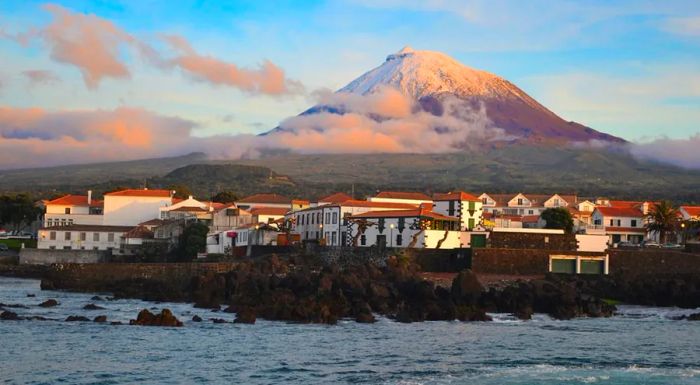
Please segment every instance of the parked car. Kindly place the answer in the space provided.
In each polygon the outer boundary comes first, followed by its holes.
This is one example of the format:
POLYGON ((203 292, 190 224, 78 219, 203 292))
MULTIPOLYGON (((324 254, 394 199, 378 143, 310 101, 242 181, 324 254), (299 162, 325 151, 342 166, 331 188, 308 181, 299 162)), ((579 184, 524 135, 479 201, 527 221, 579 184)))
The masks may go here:
POLYGON ((682 245, 673 243, 666 243, 661 247, 671 249, 683 249, 684 247, 682 245))
POLYGON ((7 245, 3 243, 0 243, 0 251, 8 251, 9 249, 7 245))
POLYGON ((637 248, 641 246, 638 244, 626 241, 622 241, 624 242, 619 242, 617 245, 618 248, 637 248))
POLYGON ((648 248, 658 248, 662 246, 658 243, 653 241, 645 241, 643 245, 643 247, 648 248))

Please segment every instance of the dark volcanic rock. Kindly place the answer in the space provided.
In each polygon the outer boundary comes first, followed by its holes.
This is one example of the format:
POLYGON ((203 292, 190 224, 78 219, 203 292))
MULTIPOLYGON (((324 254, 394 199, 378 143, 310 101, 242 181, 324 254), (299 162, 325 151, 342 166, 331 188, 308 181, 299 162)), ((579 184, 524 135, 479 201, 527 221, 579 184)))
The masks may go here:
POLYGON ((105 315, 99 315, 101 316, 96 316, 93 320, 93 322, 99 323, 103 323, 107 321, 107 316, 105 315))
POLYGON ((195 314, 192 318, 192 321, 195 322, 202 322, 202 318, 200 316, 196 315, 195 314))
POLYGON ((223 319, 219 318, 214 318, 210 320, 216 324, 218 324, 229 323, 229 322, 223 319))
POLYGON ((355 321, 359 323, 372 323, 376 322, 376 320, 374 316, 370 313, 361 313, 356 316, 355 321))
POLYGON ((103 310, 106 308, 93 304, 88 304, 83 307, 84 310, 103 310))
POLYGON ((16 313, 8 311, 2 311, 4 312, 0 313, 0 320, 21 320, 25 318, 23 318, 18 316, 16 313))
POLYGON ((39 306, 44 307, 53 307, 59 305, 59 303, 54 299, 49 299, 39 304, 39 306))
POLYGON ((687 320, 692 321, 700 321, 700 313, 696 313, 689 315, 687 318, 687 320))
POLYGON ((91 300, 96 301, 101 301, 105 300, 101 297, 96 295, 96 296, 91 297, 91 300))
POLYGON ((83 316, 68 316, 65 320, 65 322, 86 322, 90 321, 89 319, 83 316))
POLYGON ((236 315, 236 317, 233 323, 254 324, 256 321, 256 314, 254 309, 252 308, 244 308, 246 309, 241 309, 236 315))
POLYGON ((29 292, 26 296, 30 298, 32 298, 36 296, 35 294, 29 294, 29 292))
POLYGON ((27 309, 30 307, 20 304, 8 304, 0 303, 0 308, 18 308, 27 309))
POLYGON ((138 313, 137 320, 130 320, 130 325, 153 326, 178 327, 183 326, 183 323, 176 318, 169 309, 163 309, 160 314, 154 314, 145 309, 138 313))

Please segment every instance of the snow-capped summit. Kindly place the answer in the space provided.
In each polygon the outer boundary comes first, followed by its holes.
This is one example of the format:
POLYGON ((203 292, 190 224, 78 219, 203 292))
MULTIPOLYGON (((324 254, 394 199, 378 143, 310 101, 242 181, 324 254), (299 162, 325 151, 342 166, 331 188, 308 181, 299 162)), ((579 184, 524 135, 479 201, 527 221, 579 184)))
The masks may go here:
POLYGON ((415 50, 408 46, 394 54, 388 55, 385 62, 378 67, 364 74, 338 91, 361 94, 373 93, 383 87, 388 86, 400 90, 403 94, 411 96, 417 100, 426 96, 433 96, 438 97, 442 94, 448 94, 462 98, 482 97, 495 98, 514 98, 518 99, 534 108, 550 112, 513 84, 502 78, 488 72, 471 68, 442 53, 434 51, 415 50))

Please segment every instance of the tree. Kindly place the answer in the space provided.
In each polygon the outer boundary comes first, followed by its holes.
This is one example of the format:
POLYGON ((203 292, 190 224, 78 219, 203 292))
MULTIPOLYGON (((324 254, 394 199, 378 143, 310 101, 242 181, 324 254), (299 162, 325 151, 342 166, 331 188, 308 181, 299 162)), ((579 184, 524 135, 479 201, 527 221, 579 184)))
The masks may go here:
POLYGON ((558 208, 549 208, 545 210, 541 213, 541 218, 546 221, 545 228, 550 229, 563 229, 567 233, 572 233, 574 224, 572 216, 570 212, 565 208, 560 207, 558 208))
POLYGON ((660 243, 666 243, 667 233, 674 231, 679 222, 679 211, 668 201, 661 201, 652 205, 646 217, 646 222, 645 227, 647 232, 658 232, 660 237, 660 243))
POLYGON ((0 197, 0 225, 6 226, 10 227, 12 231, 19 231, 36 220, 41 211, 34 203, 34 202, 28 194, 16 194, 18 195, 11 196, 5 195, 0 197))
POLYGON ((212 199, 213 202, 224 203, 230 203, 234 202, 239 199, 238 198, 237 194, 232 191, 221 191, 216 194, 212 199))
POLYGON ((178 242, 178 246, 176 251, 177 257, 179 261, 190 261, 196 257, 198 253, 206 251, 206 239, 209 229, 205 224, 198 222, 194 222, 187 225, 180 236, 178 242))
POLYGON ((193 194, 192 193, 190 189, 187 185, 181 184, 176 184, 174 185, 169 185, 168 189, 175 192, 174 197, 182 199, 186 199, 193 194))

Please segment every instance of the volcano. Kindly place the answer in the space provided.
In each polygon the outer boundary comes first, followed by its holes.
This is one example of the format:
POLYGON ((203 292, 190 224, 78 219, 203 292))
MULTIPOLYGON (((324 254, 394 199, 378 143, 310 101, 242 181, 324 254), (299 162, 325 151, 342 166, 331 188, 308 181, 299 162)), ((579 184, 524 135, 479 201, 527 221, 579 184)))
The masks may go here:
MULTIPOLYGON (((507 135, 508 141, 527 144, 558 144, 595 141, 613 144, 626 143, 624 139, 607 134, 575 122, 567 121, 548 109, 508 80, 488 72, 471 68, 442 53, 405 47, 397 53, 389 55, 381 65, 365 73, 336 92, 338 94, 370 96, 388 88, 394 89, 414 101, 417 108, 434 115, 441 115, 447 113, 444 105, 450 101, 458 100, 474 109, 483 109, 494 128, 504 131, 507 135)), ((301 116, 322 113, 343 114, 349 112, 342 106, 319 104, 303 112, 301 116)), ((282 125, 269 132, 284 131, 294 131, 282 125)))

